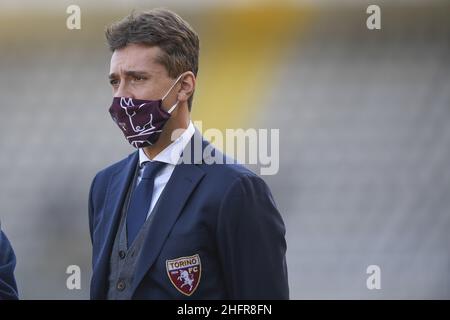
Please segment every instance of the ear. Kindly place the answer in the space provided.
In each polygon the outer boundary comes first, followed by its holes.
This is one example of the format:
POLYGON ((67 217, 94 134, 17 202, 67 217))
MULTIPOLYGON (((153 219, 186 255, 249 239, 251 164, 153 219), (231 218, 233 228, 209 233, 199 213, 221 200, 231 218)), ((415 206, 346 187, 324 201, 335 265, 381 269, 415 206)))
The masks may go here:
POLYGON ((178 101, 183 102, 187 102, 189 98, 193 93, 195 89, 196 79, 195 75, 190 71, 189 71, 184 74, 180 80, 181 86, 179 91, 178 92, 177 97, 178 101))

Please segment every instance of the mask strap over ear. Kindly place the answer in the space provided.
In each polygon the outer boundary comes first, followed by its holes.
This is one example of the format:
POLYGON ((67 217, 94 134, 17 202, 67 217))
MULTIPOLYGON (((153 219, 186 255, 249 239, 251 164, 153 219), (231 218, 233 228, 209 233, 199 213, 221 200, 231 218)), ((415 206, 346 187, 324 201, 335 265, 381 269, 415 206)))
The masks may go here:
MULTIPOLYGON (((178 78, 175 81, 167 92, 162 99, 163 100, 164 100, 181 78, 183 74, 180 74, 178 78)), ((172 113, 172 112, 177 106, 179 101, 177 99, 177 101, 168 111, 168 113, 172 113)))
MULTIPOLYGON (((161 100, 164 100, 171 91, 173 88, 177 83, 179 81, 183 74, 180 74, 179 76, 172 85, 167 92, 163 97, 161 100)), ((171 110, 173 108, 172 106, 171 110)))
POLYGON ((172 113, 173 110, 177 107, 178 103, 178 100, 168 111, 168 113, 172 113))

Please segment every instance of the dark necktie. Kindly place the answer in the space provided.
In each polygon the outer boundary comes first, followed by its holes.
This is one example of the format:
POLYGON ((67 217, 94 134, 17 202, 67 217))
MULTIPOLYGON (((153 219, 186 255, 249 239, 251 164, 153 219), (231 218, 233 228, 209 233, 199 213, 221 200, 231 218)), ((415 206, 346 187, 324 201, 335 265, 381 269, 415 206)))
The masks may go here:
POLYGON ((151 204, 153 192, 154 180, 157 172, 164 166, 163 162, 151 161, 144 163, 144 168, 140 182, 134 190, 129 204, 126 221, 127 225, 127 239, 128 247, 130 247, 146 219, 151 204))

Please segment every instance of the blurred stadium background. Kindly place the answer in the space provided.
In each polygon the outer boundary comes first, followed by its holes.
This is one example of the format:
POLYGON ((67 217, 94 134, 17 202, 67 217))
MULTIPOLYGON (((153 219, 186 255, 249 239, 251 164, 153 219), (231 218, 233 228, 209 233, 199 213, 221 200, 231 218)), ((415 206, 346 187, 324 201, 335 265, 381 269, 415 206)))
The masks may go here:
POLYGON ((25 299, 80 299, 89 297, 91 252, 87 216, 87 200, 90 183, 96 172, 133 151, 112 122, 107 111, 112 99, 107 77, 110 56, 103 35, 104 26, 126 15, 132 10, 164 6, 178 12, 198 31, 201 41, 200 70, 192 117, 203 122, 203 128, 280 128, 280 170, 277 175, 264 177, 272 190, 287 227, 289 279, 292 299, 351 299, 450 298, 450 1, 181 1, 30 1, 3 0, 0 4, 0 178, 0 216, 2 227, 13 243, 18 260, 16 273, 21 297, 25 299), (381 6, 382 30, 369 32, 366 27, 366 8, 370 3, 381 6), (66 289, 66 268, 74 263, 82 269, 82 290, 66 289), (81 30, 67 30, 66 9, 71 3, 81 6, 81 30), (373 263, 381 268, 381 290, 368 290, 366 268, 373 263))

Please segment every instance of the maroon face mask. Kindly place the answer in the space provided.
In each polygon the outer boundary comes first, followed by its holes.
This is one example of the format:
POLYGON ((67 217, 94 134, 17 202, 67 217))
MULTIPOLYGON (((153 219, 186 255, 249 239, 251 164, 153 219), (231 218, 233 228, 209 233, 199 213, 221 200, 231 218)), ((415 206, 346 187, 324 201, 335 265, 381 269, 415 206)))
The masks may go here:
POLYGON ((111 105, 109 111, 113 120, 123 132, 125 137, 132 146, 136 148, 140 148, 152 145, 157 141, 164 126, 170 117, 172 112, 178 104, 178 100, 167 112, 162 107, 162 102, 167 96, 181 77, 180 75, 161 100, 143 100, 124 97, 114 97, 111 105))

